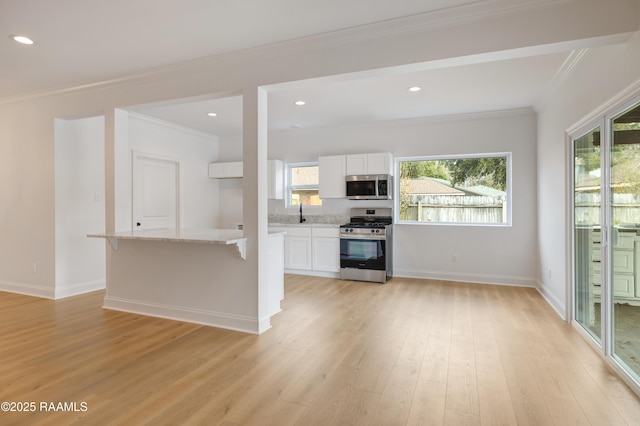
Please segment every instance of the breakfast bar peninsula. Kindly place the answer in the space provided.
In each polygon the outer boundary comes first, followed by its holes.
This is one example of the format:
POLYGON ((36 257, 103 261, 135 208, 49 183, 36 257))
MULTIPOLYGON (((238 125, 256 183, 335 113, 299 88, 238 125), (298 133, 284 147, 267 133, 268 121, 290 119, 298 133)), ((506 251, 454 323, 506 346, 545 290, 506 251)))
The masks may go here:
POLYGON ((190 322, 258 334, 270 328, 270 317, 280 311, 280 301, 284 298, 283 281, 283 233, 270 233, 268 237, 268 267, 269 279, 260 293, 266 305, 262 316, 256 317, 257 307, 250 295, 255 293, 255 283, 244 282, 242 271, 245 266, 247 240, 242 230, 224 229, 152 229, 87 235, 96 238, 105 238, 110 243, 107 270, 107 285, 103 308, 190 322))

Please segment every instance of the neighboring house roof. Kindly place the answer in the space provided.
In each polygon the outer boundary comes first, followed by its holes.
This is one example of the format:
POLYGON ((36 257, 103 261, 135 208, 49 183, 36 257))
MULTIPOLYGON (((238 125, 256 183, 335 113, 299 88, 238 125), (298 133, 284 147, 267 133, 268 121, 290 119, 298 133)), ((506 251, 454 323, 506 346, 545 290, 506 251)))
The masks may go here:
POLYGON ((477 185, 475 186, 463 187, 459 188, 470 195, 487 196, 498 197, 502 196, 506 196, 506 192, 497 189, 482 185, 477 185))
POLYGON ((418 179, 411 179, 407 180, 408 185, 406 193, 413 195, 474 195, 481 196, 502 197, 506 196, 506 192, 493 188, 482 185, 455 188, 451 186, 450 182, 442 179, 436 178, 423 177, 418 179))
POLYGON ((427 195, 465 195, 464 192, 430 178, 406 179, 407 184, 406 193, 414 195, 422 194, 427 195))
MULTIPOLYGON (((610 169, 611 179, 611 186, 616 187, 622 187, 640 184, 640 175, 637 171, 637 162, 635 159, 631 159, 615 165, 610 169)), ((576 171, 576 177, 575 190, 579 192, 588 192, 601 190, 601 186, 600 177, 586 172, 576 171)))

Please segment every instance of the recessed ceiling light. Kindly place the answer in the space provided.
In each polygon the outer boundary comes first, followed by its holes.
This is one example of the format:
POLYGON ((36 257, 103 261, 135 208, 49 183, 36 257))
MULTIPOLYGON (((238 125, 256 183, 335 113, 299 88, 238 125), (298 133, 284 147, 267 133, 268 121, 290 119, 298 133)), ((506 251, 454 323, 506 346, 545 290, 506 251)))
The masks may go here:
POLYGON ((302 106, 306 104, 306 102, 302 100, 298 100, 294 102, 296 104, 294 105, 302 106))
POLYGON ((207 115, 211 117, 217 117, 217 113, 211 112, 210 111, 207 115))
POLYGON ((421 87, 417 86, 413 86, 408 88, 408 91, 413 92, 417 92, 421 90, 421 87))
POLYGON ((34 44, 33 40, 27 37, 18 35, 13 35, 9 36, 11 39, 19 43, 27 45, 31 45, 34 44))

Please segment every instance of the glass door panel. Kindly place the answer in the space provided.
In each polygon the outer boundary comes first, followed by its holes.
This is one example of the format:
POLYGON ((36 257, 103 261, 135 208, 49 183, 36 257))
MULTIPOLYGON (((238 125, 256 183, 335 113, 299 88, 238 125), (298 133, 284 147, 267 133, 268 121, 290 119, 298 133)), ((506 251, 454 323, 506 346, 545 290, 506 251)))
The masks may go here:
POLYGON ((610 175, 610 193, 611 237, 610 252, 611 266, 610 279, 612 286, 613 353, 620 360, 638 377, 640 373, 640 281, 640 258, 639 254, 640 232, 640 105, 636 105, 613 119, 611 124, 610 175))
POLYGON ((574 200, 574 319, 599 342, 601 342, 602 329, 601 278, 601 234, 600 230, 601 220, 601 172, 600 128, 598 127, 573 141, 574 183, 573 181, 574 200))

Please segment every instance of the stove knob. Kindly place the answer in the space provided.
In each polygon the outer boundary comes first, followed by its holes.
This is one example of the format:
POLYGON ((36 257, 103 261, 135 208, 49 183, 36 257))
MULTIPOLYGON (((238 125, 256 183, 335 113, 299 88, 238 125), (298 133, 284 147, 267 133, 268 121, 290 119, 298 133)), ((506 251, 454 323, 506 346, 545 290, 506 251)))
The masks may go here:
POLYGON ((380 232, 379 228, 378 230, 377 228, 375 232, 379 234, 380 232))

